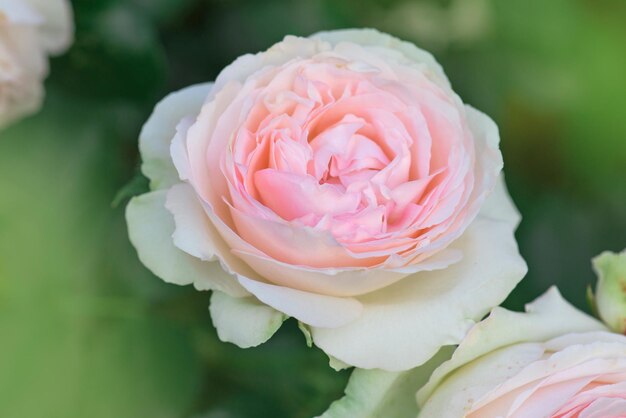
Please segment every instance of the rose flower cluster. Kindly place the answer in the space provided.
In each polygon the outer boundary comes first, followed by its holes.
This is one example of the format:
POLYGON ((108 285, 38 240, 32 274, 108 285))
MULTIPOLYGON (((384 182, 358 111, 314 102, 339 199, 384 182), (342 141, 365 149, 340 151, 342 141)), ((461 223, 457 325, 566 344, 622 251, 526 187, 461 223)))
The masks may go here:
MULTIPOLYGON (((465 418, 616 418, 626 416, 626 337, 610 332, 605 325, 572 307, 553 288, 519 314, 498 307, 526 273, 526 264, 518 252, 514 232, 521 219, 505 188, 497 125, 487 116, 461 101, 434 57, 414 45, 374 30, 354 29, 318 33, 307 38, 289 36, 264 52, 240 57, 223 70, 214 82, 192 86, 167 96, 155 109, 139 136, 143 174, 150 179, 150 191, 131 200, 126 211, 130 239, 146 267, 167 282, 211 291, 210 314, 220 340, 246 348, 268 341, 288 317, 296 319, 308 342, 324 350, 335 369, 356 366, 343 398, 332 404, 322 418, 387 417, 465 418)), ((623 331, 626 310, 616 293, 622 288, 626 254, 597 258, 599 313, 615 330, 623 331)))

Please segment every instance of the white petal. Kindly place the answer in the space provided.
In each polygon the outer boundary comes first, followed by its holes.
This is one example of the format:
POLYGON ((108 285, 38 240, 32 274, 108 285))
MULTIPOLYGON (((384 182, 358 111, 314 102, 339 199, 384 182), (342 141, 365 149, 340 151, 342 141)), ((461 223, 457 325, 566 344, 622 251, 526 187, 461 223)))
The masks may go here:
MULTIPOLYGON (((511 413, 515 412, 520 416, 542 416, 535 408, 545 408, 549 406, 552 412, 599 376, 624 373, 626 369, 626 337, 604 332, 591 332, 591 338, 584 338, 581 342, 576 341, 570 346, 563 347, 557 352, 552 352, 550 342, 533 344, 542 348, 543 356, 532 362, 506 381, 495 386, 483 397, 476 397, 477 402, 473 405, 477 412, 486 409, 501 407, 499 400, 508 393, 517 393, 514 401, 505 406, 511 413), (553 388, 542 394, 541 387, 551 386, 553 388), (614 341, 607 344, 603 335, 614 341), (615 339, 610 337, 620 337, 615 339)), ((522 343, 501 349, 506 355, 513 347, 521 347, 522 343)), ((492 358, 493 354, 487 354, 486 359, 492 358)), ((586 335, 585 334, 570 334, 570 336, 586 335)), ((462 374, 462 380, 467 380, 462 374)))
POLYGON ((191 186, 185 183, 181 183, 171 187, 168 192, 165 205, 169 212, 173 215, 176 228, 172 236, 173 240, 175 246, 189 254, 202 260, 209 261, 215 261, 217 252, 216 245, 212 238, 216 233, 215 229, 206 215, 191 186))
POLYGON ((364 305, 363 315, 357 320, 343 327, 332 329, 312 328, 313 342, 329 354, 345 362, 361 368, 378 368, 393 371, 405 370, 421 365, 435 354, 441 346, 459 343, 471 325, 482 317, 493 307, 501 303, 526 273, 527 268, 518 251, 511 224, 479 216, 461 237, 450 246, 463 251, 463 260, 443 270, 419 273, 385 289, 358 298, 364 305))
POLYGON ((7 19, 9 23, 16 23, 22 25, 40 25, 43 21, 44 17, 34 8, 27 3, 20 0, 0 0, 0 15, 3 20, 7 19))
POLYGON ((354 369, 346 388, 344 397, 332 403, 329 409, 318 418, 386 418, 390 417, 399 418, 413 418, 417 416, 418 410, 415 394, 417 390, 427 382, 429 376, 437 366, 450 357, 452 349, 442 349, 438 354, 422 366, 405 372, 391 372, 379 370, 354 369))
POLYGON ((139 145, 143 162, 142 171, 150 180, 151 189, 155 190, 167 188, 179 182, 178 172, 173 164, 170 152, 170 145, 176 133, 176 128, 182 119, 190 116, 195 119, 212 88, 212 83, 205 83, 186 88, 169 95, 157 104, 152 114, 142 129, 139 140, 139 145))
POLYGON ((26 0, 26 2, 34 8, 43 17, 43 22, 39 28, 41 43, 46 51, 53 54, 59 54, 66 50, 70 45, 73 39, 74 29, 73 15, 71 6, 68 0, 26 0))
POLYGON ((175 228, 173 216, 165 209, 166 191, 156 191, 133 198, 129 203, 126 210, 126 216, 130 240, 137 250, 139 258, 146 267, 166 282, 181 285, 193 284, 200 290, 212 289, 222 291, 235 296, 244 296, 248 294, 238 283, 234 277, 224 272, 217 262, 204 262, 186 253, 175 247, 172 238, 175 228))
MULTIPOLYGON (((263 281, 255 272, 238 257, 234 255, 232 250, 217 230, 199 200, 192 186, 186 183, 180 183, 171 187, 167 193, 166 206, 167 210, 174 216, 175 230, 172 235, 172 239, 175 246, 188 254, 205 261, 219 261, 225 271, 233 275, 234 286, 239 289, 235 295, 248 294, 238 283, 234 275, 238 274, 263 281)), ((207 290, 200 283, 196 283, 196 287, 202 290, 207 290)))
POLYGON ((318 32, 310 37, 314 39, 319 39, 331 43, 333 46, 342 42, 352 42, 363 46, 384 47, 395 50, 402 53, 406 58, 417 64, 425 64, 429 70, 426 74, 448 88, 449 82, 442 68, 430 53, 417 47, 412 43, 403 41, 388 34, 380 32, 375 29, 343 29, 338 30, 318 32))
POLYGON ((521 216, 507 191, 504 175, 502 173, 499 178, 493 191, 485 201, 480 211, 480 216, 484 218, 489 218, 502 221, 507 222, 516 227, 518 226, 521 219, 521 216))
POLYGON ((301 59, 311 57, 317 53, 328 48, 328 44, 324 44, 318 41, 314 41, 310 39, 288 35, 282 41, 275 44, 267 50, 256 54, 247 54, 240 56, 234 61, 223 69, 217 77, 215 81, 216 91, 219 91, 230 82, 234 82, 242 83, 258 71, 269 66, 279 66, 288 62, 293 59, 301 59))
MULTIPOLYGON (((579 311, 564 300, 556 288, 552 288, 541 297, 526 307, 526 313, 512 312, 502 308, 495 308, 488 318, 473 327, 454 354, 451 360, 445 363, 434 372, 429 382, 418 394, 420 404, 430 403, 429 399, 433 393, 453 373, 472 361, 472 368, 478 368, 475 361, 486 354, 511 345, 526 342, 542 342, 560 335, 575 332, 581 332, 601 330, 605 329, 603 325, 594 319, 579 311)), ((433 410, 433 414, 428 416, 442 416, 440 409, 429 406, 433 410)), ((492 373, 494 369, 493 365, 486 367, 488 373, 492 373)), ((458 389, 448 389, 453 392, 458 389)))
POLYGON ((233 343, 242 348, 255 347, 267 341, 281 326, 286 316, 270 307, 262 304, 253 297, 233 297, 218 291, 214 291, 211 297, 210 310, 212 320, 221 341, 233 343))
POLYGON ((239 276, 239 282, 251 293, 264 303, 308 325, 318 327, 340 327, 353 321, 360 316, 363 308, 360 302, 352 298, 342 298, 311 293, 265 283, 239 276))
POLYGON ((517 227, 521 219, 521 215, 515 206, 507 190, 504 176, 501 172, 503 162, 498 146, 500 140, 498 128, 494 121, 488 116, 470 106, 465 105, 467 121, 475 140, 477 151, 479 166, 482 170, 479 173, 485 181, 490 181, 494 174, 500 174, 491 193, 480 209, 481 216, 508 222, 517 227))
MULTIPOLYGON (((503 382, 514 376, 528 364, 541 358, 545 350, 538 344, 520 344, 505 350, 495 352, 488 356, 479 358, 462 370, 467 379, 451 379, 444 382, 424 405, 420 401, 420 418, 456 418, 465 417, 468 411, 476 401, 503 382)), ((488 418, 494 418, 498 415, 490 416, 488 418)))

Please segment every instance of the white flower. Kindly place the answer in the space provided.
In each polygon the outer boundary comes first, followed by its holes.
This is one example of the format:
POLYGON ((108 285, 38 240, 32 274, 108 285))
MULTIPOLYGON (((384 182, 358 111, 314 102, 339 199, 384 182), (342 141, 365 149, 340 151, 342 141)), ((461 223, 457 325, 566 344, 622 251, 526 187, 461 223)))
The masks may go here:
POLYGON ((48 56, 63 52, 71 43, 73 32, 73 25, 70 6, 67 0, 0 0, 0 129, 19 118, 34 112, 40 107, 43 97, 43 81, 48 71, 48 56))
POLYGON ((133 199, 126 210, 130 237, 143 263, 165 281, 215 291, 209 308, 220 338, 246 348, 267 341, 287 316, 300 320, 315 344, 336 361, 364 368, 405 370, 424 363, 444 345, 457 344, 470 326, 503 300, 527 271, 512 234, 520 219, 504 187, 497 126, 485 115, 462 103, 431 55, 413 45, 373 30, 343 30, 317 34, 310 38, 288 37, 265 52, 241 57, 221 72, 214 84, 197 85, 168 96, 156 108, 141 133, 142 170, 151 181, 152 192, 133 199))

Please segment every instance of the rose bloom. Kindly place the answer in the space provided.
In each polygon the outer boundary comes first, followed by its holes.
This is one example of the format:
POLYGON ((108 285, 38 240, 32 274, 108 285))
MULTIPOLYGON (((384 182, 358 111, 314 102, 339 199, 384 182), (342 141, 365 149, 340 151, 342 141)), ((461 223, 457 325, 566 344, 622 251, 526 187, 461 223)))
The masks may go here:
POLYGON ((0 129, 17 119, 35 111, 39 108, 43 99, 43 81, 48 71, 48 55, 61 53, 70 45, 73 34, 73 26, 70 3, 66 0, 0 0, 0 129))
POLYGON ((248 348, 269 339, 286 317, 296 317, 306 335, 334 360, 363 368, 406 369, 423 363, 443 345, 458 343, 470 325, 500 303, 527 271, 518 252, 513 233, 519 219, 500 178, 502 166, 497 127, 487 116, 461 102, 433 57, 413 45, 373 30, 345 30, 320 33, 306 39, 289 36, 263 53, 242 56, 221 72, 214 83, 190 87, 166 98, 157 107, 141 133, 142 170, 151 181, 151 192, 131 200, 127 212, 130 237, 143 263, 165 281, 214 290, 210 310, 220 338, 248 348))
POLYGON ((626 417, 626 336, 607 332, 604 326, 571 306, 553 289, 529 306, 526 314, 497 309, 483 322, 470 331, 451 359, 434 372, 429 383, 417 394, 423 407, 419 418, 611 418, 626 417))

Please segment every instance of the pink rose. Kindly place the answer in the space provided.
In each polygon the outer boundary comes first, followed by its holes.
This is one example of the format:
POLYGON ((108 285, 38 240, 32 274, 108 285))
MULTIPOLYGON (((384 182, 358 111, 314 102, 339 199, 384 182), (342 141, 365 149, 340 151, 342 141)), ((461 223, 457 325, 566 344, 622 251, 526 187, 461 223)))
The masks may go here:
POLYGON ((214 84, 191 87, 164 100, 147 123, 140 139, 144 172, 152 181, 153 192, 133 200, 128 209, 129 234, 143 262, 166 281, 215 290, 210 309, 221 339, 245 346, 256 345, 270 337, 287 315, 299 319, 316 344, 333 357, 349 364, 367 368, 406 369, 425 362, 441 345, 457 343, 471 323, 503 300, 525 273, 525 265, 518 253, 512 233, 519 219, 502 184, 496 188, 502 165, 497 128, 488 117, 461 102, 433 57, 414 46, 373 30, 348 30, 322 33, 309 38, 288 37, 261 54, 242 56, 222 71, 214 84))
POLYGON ((626 337, 610 333, 599 323, 566 303, 554 289, 527 307, 528 313, 514 313, 498 308, 482 323, 475 327, 461 344, 451 359, 434 372, 429 383, 417 395, 423 407, 419 417, 456 418, 614 418, 626 416, 626 337))

